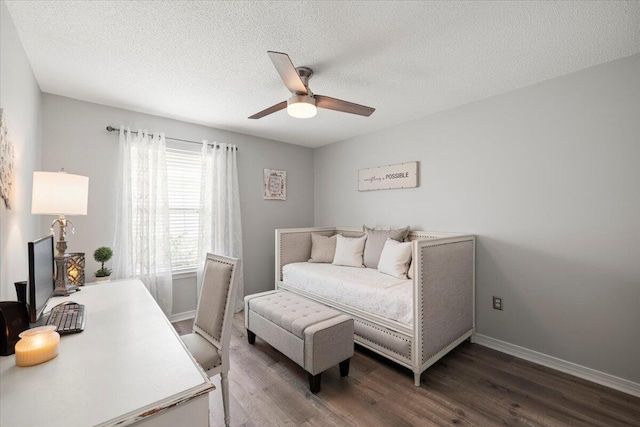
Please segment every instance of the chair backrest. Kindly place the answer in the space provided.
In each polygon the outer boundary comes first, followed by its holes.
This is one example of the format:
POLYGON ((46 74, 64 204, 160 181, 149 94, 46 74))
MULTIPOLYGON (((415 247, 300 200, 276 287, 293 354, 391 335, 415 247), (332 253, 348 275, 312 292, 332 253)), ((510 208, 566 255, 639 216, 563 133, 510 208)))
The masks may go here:
POLYGON ((202 284, 194 322, 193 331, 199 334, 220 349, 228 349, 231 333, 231 329, 235 298, 237 287, 237 276, 236 272, 240 264, 240 260, 234 258, 221 256, 208 253, 206 258, 202 280, 202 284))

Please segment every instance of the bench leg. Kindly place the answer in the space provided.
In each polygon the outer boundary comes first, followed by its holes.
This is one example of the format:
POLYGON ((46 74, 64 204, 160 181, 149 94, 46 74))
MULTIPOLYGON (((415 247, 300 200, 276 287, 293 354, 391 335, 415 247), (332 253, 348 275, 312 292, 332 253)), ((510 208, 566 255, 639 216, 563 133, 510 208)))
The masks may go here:
POLYGON ((343 378, 344 377, 348 376, 349 372, 350 362, 350 358, 339 363, 340 374, 343 378))
POLYGON ((254 333, 247 329, 247 337, 249 344, 255 344, 256 337, 255 333, 254 333))
POLYGON ((321 373, 317 374, 318 375, 313 375, 309 373, 309 378, 310 390, 313 394, 317 394, 320 390, 321 386, 321 373))

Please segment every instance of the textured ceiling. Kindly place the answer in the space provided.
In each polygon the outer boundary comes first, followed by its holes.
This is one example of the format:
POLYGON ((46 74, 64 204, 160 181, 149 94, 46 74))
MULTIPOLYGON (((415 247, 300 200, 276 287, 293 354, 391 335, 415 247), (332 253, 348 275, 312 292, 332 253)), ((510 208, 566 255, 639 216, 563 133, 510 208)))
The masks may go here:
POLYGON ((319 2, 7 1, 8 6, 42 91, 312 147, 338 141, 639 52, 640 48, 640 2, 319 2), (267 55, 267 50, 287 52, 296 66, 309 66, 316 72, 309 84, 313 92, 375 107, 377 111, 368 118, 321 109, 315 118, 302 120, 289 117, 284 110, 256 121, 247 117, 290 96, 267 55))

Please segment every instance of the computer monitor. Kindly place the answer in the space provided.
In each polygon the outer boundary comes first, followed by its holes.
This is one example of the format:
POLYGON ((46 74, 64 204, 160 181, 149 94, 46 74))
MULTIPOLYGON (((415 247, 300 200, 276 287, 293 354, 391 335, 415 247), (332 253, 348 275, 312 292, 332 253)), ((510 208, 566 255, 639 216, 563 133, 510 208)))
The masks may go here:
POLYGON ((53 235, 49 235, 28 243, 29 278, 28 283, 28 301, 30 322, 34 323, 39 319, 43 312, 48 301, 52 295, 54 290, 54 264, 53 235))

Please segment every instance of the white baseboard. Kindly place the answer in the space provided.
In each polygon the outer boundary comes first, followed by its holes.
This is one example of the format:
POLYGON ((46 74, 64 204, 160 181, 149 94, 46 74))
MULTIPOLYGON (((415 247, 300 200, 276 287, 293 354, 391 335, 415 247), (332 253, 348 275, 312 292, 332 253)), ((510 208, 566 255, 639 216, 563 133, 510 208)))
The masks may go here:
POLYGON ((190 311, 180 313, 172 314, 170 320, 171 323, 194 318, 196 313, 195 309, 190 311))
POLYGON ((551 356, 490 337, 480 334, 475 334, 474 341, 476 343, 510 355, 563 372, 631 395, 640 397, 640 384, 586 367, 551 356))

